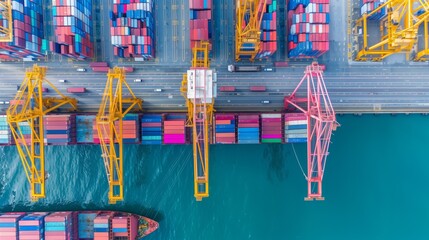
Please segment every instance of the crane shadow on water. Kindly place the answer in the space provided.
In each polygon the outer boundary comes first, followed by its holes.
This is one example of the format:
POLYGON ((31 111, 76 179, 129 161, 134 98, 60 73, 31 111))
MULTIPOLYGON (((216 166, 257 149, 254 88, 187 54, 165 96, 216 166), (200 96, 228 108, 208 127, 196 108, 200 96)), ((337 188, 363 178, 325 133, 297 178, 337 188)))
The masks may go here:
POLYGON ((289 169, 285 166, 287 166, 287 158, 284 157, 284 152, 283 145, 278 144, 274 144, 272 145, 268 145, 265 149, 263 154, 265 159, 269 162, 267 175, 268 179, 272 182, 276 180, 280 181, 280 182, 285 180, 288 178, 289 174, 289 169))

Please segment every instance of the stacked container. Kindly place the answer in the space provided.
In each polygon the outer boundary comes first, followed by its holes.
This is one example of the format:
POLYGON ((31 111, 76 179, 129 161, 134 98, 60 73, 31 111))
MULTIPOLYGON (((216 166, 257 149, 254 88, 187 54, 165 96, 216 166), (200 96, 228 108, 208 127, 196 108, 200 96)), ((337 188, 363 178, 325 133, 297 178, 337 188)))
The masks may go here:
POLYGON ((154 2, 156 1, 148 0, 114 0, 113 11, 110 12, 111 42, 114 47, 114 55, 123 58, 131 58, 129 57, 149 59, 155 57, 155 23, 153 14, 154 2))
POLYGON ((97 215, 96 213, 79 213, 78 216, 78 239, 94 239, 94 220, 97 215))
POLYGON ((76 143, 75 133, 76 119, 76 115, 48 115, 44 117, 44 128, 45 144, 51 145, 66 145, 76 143))
POLYGON ((141 136, 142 144, 162 144, 162 115, 143 115, 141 119, 141 136))
MULTIPOLYGON (((43 15, 42 0, 12 0, 13 41, 9 43, 0 43, 0 59, 10 60, 12 58, 22 58, 29 57, 31 58, 43 56, 48 49, 48 43, 44 38, 44 30, 43 15)), ((0 15, 0 27, 8 28, 8 19, 7 21, 1 13, 0 15)))
POLYGON ((277 21, 276 22, 277 16, 276 12, 277 6, 277 0, 267 0, 266 10, 263 14, 263 18, 261 24, 261 39, 260 48, 259 52, 256 57, 260 59, 268 57, 272 55, 276 52, 277 48, 277 33, 276 29, 277 21))
MULTIPOLYGON (((122 135, 123 143, 139 143, 139 132, 138 128, 139 122, 139 115, 137 114, 126 114, 123 119, 122 124, 123 126, 122 131, 122 135)), ((119 133, 119 122, 115 122, 115 127, 117 132, 119 133)))
POLYGON ((55 31, 55 41, 53 42, 51 47, 54 52, 76 59, 84 59, 93 57, 93 52, 92 31, 93 33, 92 24, 92 0, 52 0, 53 23, 55 31))
POLYGON ((171 114, 167 115, 164 121, 164 144, 185 144, 186 141, 185 128, 186 115, 174 115, 171 114))
POLYGON ((78 144, 87 144, 92 143, 94 142, 93 133, 93 127, 95 120, 95 115, 79 115, 77 116, 76 117, 76 139, 78 144))
POLYGON ((233 114, 216 114, 215 117, 215 143, 226 144, 231 144, 236 143, 236 124, 235 115, 233 114))
POLYGON ((47 214, 48 213, 30 213, 19 220, 19 238, 22 240, 35 240, 44 239, 44 219, 47 214))
POLYGON ((256 114, 252 115, 243 114, 238 116, 238 143, 240 144, 244 144, 248 143, 251 144, 255 144, 259 143, 259 115, 256 114))
POLYGON ((307 118, 305 114, 303 113, 287 113, 284 115, 285 125, 285 142, 293 143, 298 142, 307 142, 307 118))
MULTIPOLYGON (((30 144, 31 142, 31 131, 32 133, 30 126, 28 122, 19 122, 18 124, 20 128, 26 143, 27 144, 30 144)), ((25 144, 25 143, 21 143, 24 144, 25 144)))
POLYGON ((310 58, 319 57, 329 50, 329 22, 330 18, 329 11, 329 0, 289 0, 288 5, 288 27, 289 31, 288 36, 288 54, 290 58, 310 58))
POLYGON ((0 216, 0 239, 5 240, 19 240, 18 222, 19 220, 24 214, 16 213, 7 213, 0 216))
POLYGON ((282 143, 282 115, 280 114, 261 114, 262 126, 262 131, 261 142, 264 143, 282 143))
MULTIPOLYGON (((191 49, 195 47, 199 41, 207 41, 211 42, 212 34, 212 0, 189 0, 190 14, 190 31, 191 49)), ((209 47, 211 51, 211 43, 209 47)))
MULTIPOLYGON (((367 14, 371 12, 387 1, 383 0, 362 0, 360 1, 361 5, 361 15, 367 14)), ((380 20, 384 18, 387 14, 386 9, 386 7, 382 7, 377 13, 371 15, 368 19, 373 20, 380 20)))
POLYGON ((107 214, 101 214, 97 216, 96 216, 94 220, 94 240, 107 240, 111 239, 110 236, 110 230, 111 216, 107 214))
POLYGON ((0 145, 7 145, 13 143, 12 138, 9 126, 7 122, 7 116, 5 115, 0 115, 0 145))
POLYGON ((113 237, 125 237, 128 239, 136 239, 137 233, 137 225, 138 223, 136 217, 132 216, 117 216, 112 218, 112 229, 113 237))
POLYGON ((45 217, 45 240, 72 240, 73 238, 72 229, 72 213, 70 212, 55 212, 45 217))

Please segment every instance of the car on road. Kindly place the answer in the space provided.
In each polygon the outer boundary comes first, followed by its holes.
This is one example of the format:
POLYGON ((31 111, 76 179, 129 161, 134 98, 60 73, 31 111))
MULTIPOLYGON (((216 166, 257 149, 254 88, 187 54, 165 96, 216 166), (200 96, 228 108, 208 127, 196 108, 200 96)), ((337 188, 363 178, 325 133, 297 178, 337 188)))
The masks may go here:
POLYGON ((269 104, 271 102, 268 100, 264 100, 260 102, 263 104, 269 104))
POLYGON ((267 67, 262 70, 265 72, 274 72, 275 70, 276 69, 271 67, 267 67))
POLYGON ((76 71, 81 72, 86 72, 86 69, 84 68, 77 68, 76 71))
POLYGON ((57 81, 61 83, 66 83, 67 81, 68 80, 61 79, 57 81))
POLYGON ((6 104, 5 103, 4 101, 0 101, 0 105, 6 104))
POLYGON ((144 80, 140 79, 134 79, 134 82, 142 82, 144 80))
POLYGON ((9 101, 5 101, 5 104, 9 105, 11 103, 9 101))
POLYGON ((162 89, 158 88, 159 89, 154 89, 155 92, 162 92, 162 89))

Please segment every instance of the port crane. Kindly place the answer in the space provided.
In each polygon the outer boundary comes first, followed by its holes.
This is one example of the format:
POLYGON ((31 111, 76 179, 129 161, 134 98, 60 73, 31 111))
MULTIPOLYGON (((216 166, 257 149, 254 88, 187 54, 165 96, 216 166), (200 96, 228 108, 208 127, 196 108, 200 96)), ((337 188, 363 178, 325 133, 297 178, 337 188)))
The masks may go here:
POLYGON ((115 67, 109 70, 105 88, 99 110, 96 119, 96 127, 100 142, 105 169, 109 186, 109 191, 108 195, 109 203, 114 204, 119 201, 123 201, 123 131, 123 119, 126 114, 133 110, 138 110, 142 111, 142 100, 136 97, 126 81, 124 68, 115 67), (130 97, 124 97, 127 90, 130 97))
POLYGON ((25 77, 18 91, 7 110, 7 120, 21 160, 27 179, 30 184, 30 196, 32 201, 36 201, 41 198, 45 198, 45 166, 44 143, 44 115, 66 105, 72 106, 68 111, 77 111, 77 100, 74 98, 67 97, 60 92, 53 84, 46 79, 46 67, 34 65, 32 68, 26 70, 25 77), (59 97, 44 97, 42 90, 43 83, 49 85, 59 97))
POLYGON ((185 99, 188 112, 188 116, 186 126, 192 128, 193 144, 194 176, 194 195, 197 201, 201 201, 204 198, 209 196, 209 158, 210 130, 212 126, 212 122, 214 109, 213 82, 215 78, 215 74, 210 68, 209 51, 210 43, 205 41, 200 41, 192 50, 193 57, 191 69, 183 76, 181 92, 185 99))
POLYGON ((243 58, 250 59, 248 60, 253 62, 260 49, 261 37, 261 32, 260 28, 264 12, 267 4, 267 0, 237 0, 236 11, 236 30, 235 32, 236 36, 235 57, 236 61, 240 61, 243 58))
POLYGON ((286 110, 294 109, 304 113, 307 118, 307 177, 308 193, 305 200, 325 200, 322 196, 322 184, 326 161, 329 153, 329 146, 332 133, 339 125, 336 120, 335 112, 332 106, 324 81, 322 67, 315 62, 305 68, 304 75, 291 95, 284 98, 284 105, 286 110), (297 94, 306 91, 306 97, 298 97, 297 94))
POLYGON ((3 19, 7 21, 7 26, 0 26, 0 42, 12 42, 13 38, 13 29, 12 8, 12 4, 11 0, 0 0, 0 13, 1 19, 3 19))
POLYGON ((407 53, 407 57, 413 51, 418 51, 414 57, 414 61, 420 61, 427 57, 429 52, 427 23, 429 15, 429 1, 425 0, 388 0, 369 13, 364 13, 361 18, 357 19, 355 23, 355 31, 362 29, 362 45, 355 56, 355 60, 360 61, 380 61, 389 56, 396 53, 407 53), (376 16, 384 8, 386 12, 386 16, 381 19, 379 24, 380 28, 380 38, 372 45, 369 44, 368 37, 368 24, 370 16, 376 16), (419 27, 424 24, 424 50, 418 50, 418 35, 419 27))

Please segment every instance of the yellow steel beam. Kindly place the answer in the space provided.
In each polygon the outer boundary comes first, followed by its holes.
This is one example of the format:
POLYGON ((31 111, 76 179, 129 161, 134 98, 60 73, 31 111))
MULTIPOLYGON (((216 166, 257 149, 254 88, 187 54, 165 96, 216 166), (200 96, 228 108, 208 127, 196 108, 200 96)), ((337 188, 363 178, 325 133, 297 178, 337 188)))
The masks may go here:
POLYGON ((11 0, 0 0, 0 16, 2 16, 2 20, 3 19, 7 21, 7 26, 0 26, 0 42, 12 42, 13 40, 13 28, 12 9, 12 5, 11 0))
POLYGON ((109 203, 113 204, 119 201, 122 201, 124 197, 123 192, 123 140, 122 136, 123 132, 123 117, 129 112, 133 110, 138 110, 142 111, 142 100, 136 97, 130 87, 127 83, 125 77, 125 70, 122 68, 116 67, 108 71, 106 85, 98 113, 96 117, 96 126, 102 151, 102 155, 109 185, 109 191, 108 195, 109 203), (124 90, 128 90, 131 97, 125 98, 123 92, 124 90))
POLYGON ((77 110, 77 103, 76 99, 64 96, 52 83, 45 79, 46 73, 46 67, 41 67, 34 65, 32 69, 28 69, 24 79, 13 101, 7 110, 7 120, 19 154, 27 179, 30 184, 30 195, 32 200, 36 201, 40 198, 45 198, 45 172, 44 139, 44 131, 43 118, 46 114, 67 104, 71 105, 71 110, 77 110), (48 98, 43 98, 43 94, 42 89, 43 83, 48 84, 60 97, 56 98, 52 97, 48 98))

